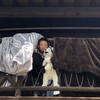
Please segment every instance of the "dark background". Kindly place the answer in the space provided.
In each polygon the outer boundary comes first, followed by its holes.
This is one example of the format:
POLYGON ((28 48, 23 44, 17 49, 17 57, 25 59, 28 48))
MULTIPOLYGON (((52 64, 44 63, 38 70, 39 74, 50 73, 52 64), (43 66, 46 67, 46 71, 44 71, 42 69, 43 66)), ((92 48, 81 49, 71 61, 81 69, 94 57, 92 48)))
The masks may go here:
MULTIPOLYGON (((6 28, 20 28, 37 27, 100 27, 100 18, 0 18, 0 27, 1 29, 6 28)), ((59 36, 63 37, 67 36, 65 37, 100 37, 100 28, 99 30, 81 29, 76 30, 74 29, 67 30, 65 29, 59 29, 49 30, 51 29, 44 30, 46 29, 38 30, 34 30, 32 29, 28 30, 28 29, 26 30, 22 29, 24 30, 20 30, 14 31, 16 30, 11 31, 7 30, 0 30, 0 36, 3 37, 7 36, 11 36, 17 33, 24 33, 37 32, 45 36, 46 37, 55 37, 59 36)))

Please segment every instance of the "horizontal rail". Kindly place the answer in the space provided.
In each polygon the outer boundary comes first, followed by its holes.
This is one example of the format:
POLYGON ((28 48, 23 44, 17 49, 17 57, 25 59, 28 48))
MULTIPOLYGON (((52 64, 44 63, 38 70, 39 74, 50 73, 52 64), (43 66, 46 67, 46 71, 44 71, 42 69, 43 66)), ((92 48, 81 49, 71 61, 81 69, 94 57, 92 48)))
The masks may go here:
POLYGON ((24 28, 0 28, 0 31, 11 31, 24 30, 100 30, 100 27, 26 27, 24 28))
MULTIPOLYGON (((60 91, 74 92, 100 92, 100 87, 69 87, 65 86, 67 87, 62 86, 58 87, 54 86, 27 86, 19 88, 23 91, 37 91, 42 90, 55 91, 59 90, 60 91)), ((18 87, 0 87, 0 91, 15 91, 17 88, 18 87)))
POLYGON ((23 87, 20 89, 25 90, 43 90, 56 91, 56 90, 63 91, 69 91, 72 92, 70 91, 77 92, 100 92, 100 88, 98 87, 66 87, 62 86, 60 87, 48 86, 35 86, 33 87, 23 87))
POLYGON ((100 100, 100 97, 44 97, 38 96, 40 97, 28 96, 30 97, 26 96, 22 96, 22 98, 20 95, 20 97, 6 96, 0 96, 0 100, 100 100))

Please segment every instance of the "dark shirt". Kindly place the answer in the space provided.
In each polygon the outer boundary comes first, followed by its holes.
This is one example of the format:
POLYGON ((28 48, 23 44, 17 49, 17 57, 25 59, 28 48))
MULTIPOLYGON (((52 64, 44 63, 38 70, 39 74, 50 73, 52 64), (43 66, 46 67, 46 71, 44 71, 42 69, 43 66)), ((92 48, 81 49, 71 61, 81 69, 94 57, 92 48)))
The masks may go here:
POLYGON ((34 78, 37 78, 38 77, 38 74, 40 78, 43 77, 43 72, 45 71, 43 70, 43 66, 42 66, 43 60, 44 60, 43 56, 40 53, 36 52, 33 53, 33 69, 32 69, 32 74, 34 78), (40 75, 39 74, 40 74, 40 75))

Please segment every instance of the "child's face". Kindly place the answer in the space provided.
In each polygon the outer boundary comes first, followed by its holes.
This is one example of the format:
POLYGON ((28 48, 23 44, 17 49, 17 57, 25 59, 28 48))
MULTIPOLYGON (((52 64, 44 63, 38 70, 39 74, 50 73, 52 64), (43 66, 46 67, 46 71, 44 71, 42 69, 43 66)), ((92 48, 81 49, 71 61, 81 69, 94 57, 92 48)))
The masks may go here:
POLYGON ((45 48, 49 47, 48 46, 48 45, 47 41, 41 41, 39 45, 39 49, 43 52, 45 48))

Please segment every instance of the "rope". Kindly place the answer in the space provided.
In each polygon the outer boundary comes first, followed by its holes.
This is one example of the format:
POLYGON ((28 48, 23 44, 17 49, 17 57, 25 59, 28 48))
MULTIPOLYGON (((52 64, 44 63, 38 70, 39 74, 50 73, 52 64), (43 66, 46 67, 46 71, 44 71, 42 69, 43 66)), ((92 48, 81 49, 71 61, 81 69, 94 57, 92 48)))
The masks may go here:
POLYGON ((42 66, 37 77, 34 85, 36 85, 39 79, 40 75, 42 71, 42 66))
POLYGON ((92 84, 91 83, 89 80, 88 76, 87 78, 88 84, 91 88, 92 87, 94 86, 94 79, 93 77, 92 84))
POLYGON ((66 84, 68 87, 71 86, 72 79, 73 73, 71 73, 69 83, 67 77, 65 74, 66 84))
POLYGON ((75 74, 78 86, 81 87, 83 85, 84 75, 82 75, 82 77, 81 84, 79 81, 78 76, 79 75, 75 74))

